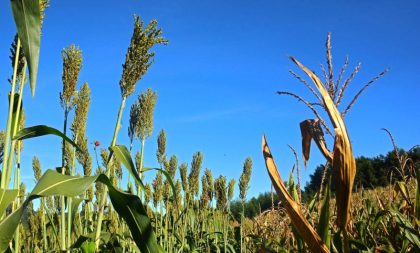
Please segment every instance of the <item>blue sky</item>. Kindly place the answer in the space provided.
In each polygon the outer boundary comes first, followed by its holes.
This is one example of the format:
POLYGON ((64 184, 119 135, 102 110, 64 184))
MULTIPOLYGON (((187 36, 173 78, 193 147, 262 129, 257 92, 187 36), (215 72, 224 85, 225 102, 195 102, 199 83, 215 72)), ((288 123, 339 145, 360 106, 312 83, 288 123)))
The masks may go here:
MULTIPOLYGON (((362 62, 362 68, 350 87, 343 105, 347 104, 360 87, 388 66, 392 70, 366 91, 347 116, 346 120, 355 155, 375 156, 389 151, 392 146, 386 134, 379 129, 385 127, 391 131, 400 147, 407 149, 420 142, 420 133, 418 129, 420 114, 418 105, 420 72, 418 72, 420 55, 418 25, 420 21, 420 4, 415 1, 266 1, 119 1, 52 1, 44 21, 38 80, 35 98, 30 97, 29 89, 25 90, 24 104, 27 116, 27 125, 45 124, 61 129, 63 114, 57 94, 62 90, 61 76, 62 70, 61 50, 73 43, 79 46, 83 52, 84 60, 79 83, 88 82, 92 90, 92 101, 87 130, 90 141, 99 140, 104 148, 111 140, 120 100, 119 81, 133 26, 133 14, 138 14, 147 22, 156 17, 170 44, 156 47, 155 62, 146 75, 138 84, 135 95, 128 99, 118 143, 128 145, 127 131, 129 108, 139 93, 149 87, 158 92, 153 135, 146 142, 145 165, 156 166, 156 135, 163 127, 167 134, 167 153, 178 155, 179 161, 190 163, 194 152, 201 151, 204 155, 204 168, 211 168, 215 176, 222 174, 238 180, 245 157, 252 156, 254 163, 250 192, 251 197, 271 188, 261 153, 261 135, 266 134, 282 176, 286 179, 295 159, 286 144, 292 145, 300 153, 300 138, 299 121, 314 117, 306 107, 289 97, 276 95, 277 90, 289 90, 311 99, 311 94, 288 73, 289 68, 303 75, 286 56, 294 56, 311 69, 321 74, 319 66, 325 62, 325 41, 327 32, 332 32, 332 50, 336 76, 347 54, 350 62, 346 77, 358 63, 362 62)), ((0 2, 0 78, 3 87, 0 91, 0 128, 6 127, 8 79, 12 72, 9 57, 9 49, 15 30, 8 0, 0 2)), ((60 140, 53 137, 26 141, 23 155, 22 176, 29 189, 33 187, 31 161, 33 155, 38 155, 44 169, 60 165, 60 140)), ((307 170, 302 171, 302 179, 306 181, 317 165, 324 161, 314 145, 307 170)), ((151 180, 154 174, 147 174, 145 180, 151 180)))

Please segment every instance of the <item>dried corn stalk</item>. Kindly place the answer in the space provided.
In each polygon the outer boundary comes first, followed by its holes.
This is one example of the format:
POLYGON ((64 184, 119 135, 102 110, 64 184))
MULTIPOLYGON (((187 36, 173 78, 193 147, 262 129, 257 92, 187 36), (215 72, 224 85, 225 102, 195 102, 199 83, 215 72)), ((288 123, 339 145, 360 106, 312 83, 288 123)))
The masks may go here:
POLYGON ((337 223, 340 228, 345 231, 349 218, 350 213, 349 212, 352 189, 356 171, 355 161, 347 131, 343 119, 326 88, 320 80, 314 73, 292 57, 289 58, 294 62, 310 77, 320 93, 327 112, 335 131, 335 139, 333 151, 333 176, 332 180, 335 180, 336 190, 337 216, 337 223))

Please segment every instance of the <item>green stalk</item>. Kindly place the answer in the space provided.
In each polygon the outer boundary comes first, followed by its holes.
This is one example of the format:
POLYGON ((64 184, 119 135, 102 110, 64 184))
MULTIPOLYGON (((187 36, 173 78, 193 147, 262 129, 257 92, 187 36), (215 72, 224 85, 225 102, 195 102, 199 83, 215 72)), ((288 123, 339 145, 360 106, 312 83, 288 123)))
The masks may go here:
POLYGON ((244 215, 244 201, 242 201, 242 211, 241 216, 240 233, 240 253, 243 253, 243 231, 244 215))
POLYGON ((60 240, 59 241, 57 230, 54 224, 52 215, 50 213, 44 201, 44 210, 46 210, 46 213, 45 213, 52 227, 54 236, 55 236, 56 240, 56 241, 59 245, 59 247, 61 247, 60 240))
POLYGON ((228 252, 226 251, 227 247, 227 231, 226 226, 227 228, 226 222, 226 218, 224 214, 222 214, 223 226, 224 242, 224 252, 228 252))
MULTIPOLYGON (((103 218, 103 214, 105 205, 107 200, 108 188, 104 186, 104 188, 100 201, 100 208, 98 216, 98 221, 95 236, 95 248, 97 251, 99 246, 100 240, 100 236, 103 218)), ((111 147, 115 146, 117 138, 118 133, 120 128, 120 122, 122 117, 122 113, 125 106, 126 98, 128 97, 124 96, 123 97, 120 106, 114 131, 114 133, 113 138, 110 147, 111 147)), ((107 164, 106 175, 109 176, 110 172, 108 167, 109 161, 110 161, 112 157, 112 153, 111 153, 107 164)))
MULTIPOLYGON (((20 190, 20 171, 20 167, 18 166, 16 166, 14 182, 14 188, 18 190, 18 193, 20 190)), ((19 247, 20 249, 20 238, 19 227, 15 232, 15 246, 14 251, 15 253, 19 253, 20 252, 19 247)), ((18 197, 15 202, 13 206, 13 210, 15 210, 19 207, 20 203, 20 198, 18 197)), ((20 153, 19 151, 18 158, 20 164, 20 153)))
MULTIPOLYGON (((12 137, 16 134, 17 129, 19 125, 20 110, 22 102, 22 98, 23 90, 24 85, 26 76, 26 62, 25 62, 21 81, 19 87, 19 97, 15 121, 14 123, 12 137)), ((7 168, 6 185, 8 185, 10 180, 13 161, 13 156, 16 143, 17 141, 13 140, 11 145, 9 157, 7 161, 7 168)), ((14 188, 18 189, 19 193, 20 177, 20 142, 18 142, 17 152, 16 156, 17 158, 16 164, 16 168, 14 182, 14 188)), ((19 241, 20 233, 18 228, 15 233, 15 252, 19 252, 20 243, 19 241)), ((16 198, 15 208, 18 208, 20 204, 20 198, 16 198)), ((13 109, 13 102, 11 106, 13 109)), ((13 96, 14 98, 14 93, 13 96)))
MULTIPOLYGON (((19 39, 18 38, 17 44, 16 55, 14 65, 14 69, 12 81, 11 95, 9 103, 9 109, 7 123, 5 141, 4 151, 3 158, 4 156, 7 160, 8 159, 9 153, 9 142, 11 138, 11 130, 12 118, 13 110, 14 98, 16 82, 17 70, 18 61, 19 57, 20 49, 21 44, 19 39)), ((7 167, 9 162, 5 161, 4 161, 2 165, 2 170, 3 172, 1 178, 1 188, 6 189, 8 188, 7 181, 6 183, 7 179, 6 177, 9 172, 7 167)), ((13 149, 11 152, 13 153, 13 149)))
POLYGON ((47 237, 46 224, 44 212, 44 198, 41 198, 41 216, 42 228, 43 234, 44 248, 44 252, 47 251, 48 247, 47 237))
MULTIPOLYGON (((139 175, 141 179, 142 176, 141 175, 143 168, 144 151, 145 143, 145 139, 141 139, 141 154, 140 158, 141 156, 140 163, 140 168, 138 168, 139 172, 140 172, 139 175)), ((138 185, 137 190, 138 195, 141 200, 142 200, 141 188, 140 185, 138 185)))
MULTIPOLYGON (((65 215, 65 197, 61 195, 60 199, 61 203, 61 221, 60 225, 61 245, 61 250, 65 252, 66 246, 66 236, 65 215)), ((63 137, 62 144, 62 171, 61 171, 64 176, 65 173, 65 141, 63 137)), ((69 111, 66 106, 64 114, 64 122, 63 131, 64 135, 66 135, 67 129, 67 122, 69 111)))
MULTIPOLYGON (((72 199, 70 196, 68 199, 68 214, 67 219, 68 217, 67 224, 67 238, 68 246, 72 245, 71 244, 71 230, 72 222, 70 213, 72 212, 71 207, 72 203, 72 199)), ((73 157, 71 166, 71 170, 70 175, 72 175, 72 177, 75 173, 75 162, 76 150, 77 149, 73 148, 73 157)), ((77 141, 78 135, 77 133, 74 139, 76 144, 77 144, 77 141)))
MULTIPOLYGON (((22 74, 22 79, 19 85, 19 95, 16 114, 16 118, 13 127, 12 138, 16 133, 18 128, 19 122, 20 113, 22 102, 23 89, 24 87, 26 76, 26 63, 25 61, 24 68, 22 74)), ((6 173, 7 171, 6 180, 6 186, 8 186, 10 182, 13 163, 14 152, 17 140, 12 140, 11 145, 9 157, 7 161, 7 168, 6 173)), ((12 106, 13 108, 13 103, 12 106)))

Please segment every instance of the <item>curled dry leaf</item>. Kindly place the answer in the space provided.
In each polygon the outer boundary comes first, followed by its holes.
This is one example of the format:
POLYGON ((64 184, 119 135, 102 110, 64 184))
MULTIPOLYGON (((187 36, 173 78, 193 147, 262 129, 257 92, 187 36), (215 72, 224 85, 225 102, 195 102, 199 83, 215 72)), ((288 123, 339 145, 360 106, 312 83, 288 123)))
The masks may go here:
POLYGON ((318 147, 321 152, 324 156, 328 162, 332 162, 332 154, 328 149, 324 138, 324 134, 320 125, 318 119, 308 119, 301 122, 300 125, 302 140, 302 148, 305 168, 309 159, 310 153, 310 147, 312 139, 314 140, 318 147))
POLYGON ((293 224, 300 235, 304 240, 308 246, 311 251, 323 253, 330 252, 329 250, 320 237, 306 219, 299 206, 293 199, 287 190, 283 182, 275 164, 266 140, 265 136, 263 136, 262 141, 262 150, 266 165, 267 170, 274 187, 282 202, 286 211, 290 217, 293 224))

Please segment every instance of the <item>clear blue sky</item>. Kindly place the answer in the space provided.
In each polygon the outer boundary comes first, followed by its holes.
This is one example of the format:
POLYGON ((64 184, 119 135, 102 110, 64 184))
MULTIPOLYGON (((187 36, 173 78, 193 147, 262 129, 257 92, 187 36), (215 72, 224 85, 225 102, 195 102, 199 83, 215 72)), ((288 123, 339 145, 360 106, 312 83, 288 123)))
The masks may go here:
MULTIPOLYGON (((298 125, 300 121, 313 117, 306 107, 289 97, 276 95, 277 90, 289 90, 309 98, 311 94, 288 73, 289 69, 298 70, 286 56, 293 55, 310 68, 321 74, 319 64, 325 62, 325 41, 327 32, 332 32, 333 62, 337 73, 347 55, 351 58, 347 76, 357 63, 362 62, 362 68, 346 94, 348 100, 364 84, 388 66, 392 70, 363 94, 346 119, 355 155, 375 156, 389 151, 392 146, 386 135, 380 128, 389 128, 400 146, 407 149, 420 142, 419 80, 420 36, 418 29, 420 22, 420 4, 416 1, 292 1, 79 1, 52 1, 44 22, 36 97, 30 97, 29 89, 25 90, 24 104, 27 116, 27 125, 45 124, 61 129, 63 114, 57 94, 62 90, 61 76, 62 70, 61 50, 73 43, 82 48, 84 60, 79 83, 88 82, 92 90, 92 101, 87 130, 90 141, 100 140, 103 145, 110 143, 120 100, 119 82, 123 64, 133 27, 133 14, 138 14, 146 21, 156 18, 170 42, 168 46, 156 47, 155 62, 145 77, 138 83, 135 96, 129 97, 117 143, 128 144, 127 132, 129 108, 139 93, 149 87, 158 92, 158 100, 155 113, 154 133, 146 144, 146 165, 156 166, 156 135, 163 127, 167 133, 167 154, 177 154, 180 162, 191 162, 192 154, 197 151, 204 152, 204 168, 211 168, 215 176, 222 174, 238 180, 244 160, 248 155, 254 159, 254 165, 250 191, 251 197, 271 188, 261 153, 261 135, 266 133, 282 176, 286 179, 295 159, 286 144, 294 146, 300 152, 300 132, 298 125)), ((0 1, 0 79, 3 87, 0 91, 0 128, 5 128, 8 86, 7 79, 12 73, 9 57, 9 46, 15 32, 9 1, 0 1)), ((52 137, 26 141, 23 155, 22 176, 29 189, 33 188, 31 161, 33 154, 39 157, 44 169, 60 165, 60 139, 52 137)), ((302 180, 307 180, 314 167, 323 161, 314 145, 307 171, 302 172, 302 180)), ((154 175, 148 174, 145 179, 151 180, 154 175)))

